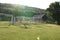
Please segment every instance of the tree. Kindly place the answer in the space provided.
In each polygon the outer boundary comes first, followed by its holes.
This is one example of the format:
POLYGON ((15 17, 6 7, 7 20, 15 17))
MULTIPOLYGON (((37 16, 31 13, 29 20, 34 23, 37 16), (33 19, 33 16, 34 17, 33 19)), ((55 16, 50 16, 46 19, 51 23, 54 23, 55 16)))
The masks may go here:
POLYGON ((56 3, 51 3, 49 7, 48 9, 47 7, 46 13, 47 11, 47 16, 57 22, 57 24, 59 24, 60 26, 60 7, 59 2, 54 2, 56 3))

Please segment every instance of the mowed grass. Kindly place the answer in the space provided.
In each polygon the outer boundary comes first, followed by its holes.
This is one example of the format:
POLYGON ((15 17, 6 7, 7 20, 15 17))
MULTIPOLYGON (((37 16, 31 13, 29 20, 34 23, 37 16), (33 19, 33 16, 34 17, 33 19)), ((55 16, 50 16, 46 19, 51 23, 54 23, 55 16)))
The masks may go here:
POLYGON ((33 24, 28 24, 27 22, 26 26, 29 28, 26 29, 23 24, 20 23, 19 25, 18 23, 14 25, 10 25, 10 27, 8 22, 0 22, 0 40, 37 40, 37 36, 38 38, 39 36, 40 40, 60 40, 60 26, 59 25, 51 24, 45 24, 41 23, 35 24, 37 23, 33 24))

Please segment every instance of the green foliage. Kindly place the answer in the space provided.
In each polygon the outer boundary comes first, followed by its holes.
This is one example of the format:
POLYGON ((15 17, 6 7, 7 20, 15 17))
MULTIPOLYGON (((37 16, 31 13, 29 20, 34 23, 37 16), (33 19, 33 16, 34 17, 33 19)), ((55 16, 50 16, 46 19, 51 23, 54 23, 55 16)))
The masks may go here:
POLYGON ((47 7, 47 15, 52 19, 58 22, 59 25, 60 23, 60 7, 59 2, 54 2, 56 3, 51 3, 49 7, 48 9, 47 7))

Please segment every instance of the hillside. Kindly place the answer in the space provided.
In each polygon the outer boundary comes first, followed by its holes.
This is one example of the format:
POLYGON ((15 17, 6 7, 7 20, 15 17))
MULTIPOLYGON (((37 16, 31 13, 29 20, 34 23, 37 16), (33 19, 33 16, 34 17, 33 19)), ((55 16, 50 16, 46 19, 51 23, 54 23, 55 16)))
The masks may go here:
POLYGON ((36 14, 38 13, 42 14, 40 13, 45 13, 45 10, 43 9, 31 7, 26 6, 17 4, 10 4, 4 3, 0 3, 0 13, 4 13, 11 14, 17 16, 24 16, 31 17, 36 14))

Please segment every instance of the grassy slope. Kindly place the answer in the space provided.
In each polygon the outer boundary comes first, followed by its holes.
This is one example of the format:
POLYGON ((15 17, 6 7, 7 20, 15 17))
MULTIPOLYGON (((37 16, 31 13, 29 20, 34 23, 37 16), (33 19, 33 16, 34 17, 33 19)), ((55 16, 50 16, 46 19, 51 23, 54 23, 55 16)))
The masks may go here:
POLYGON ((27 25, 28 27, 28 29, 22 28, 25 26, 21 24, 19 26, 19 24, 15 26, 11 25, 12 26, 8 26, 8 23, 2 22, 0 22, 0 40, 38 40, 36 38, 39 36, 41 40, 60 40, 60 26, 51 24, 31 24, 27 25))

